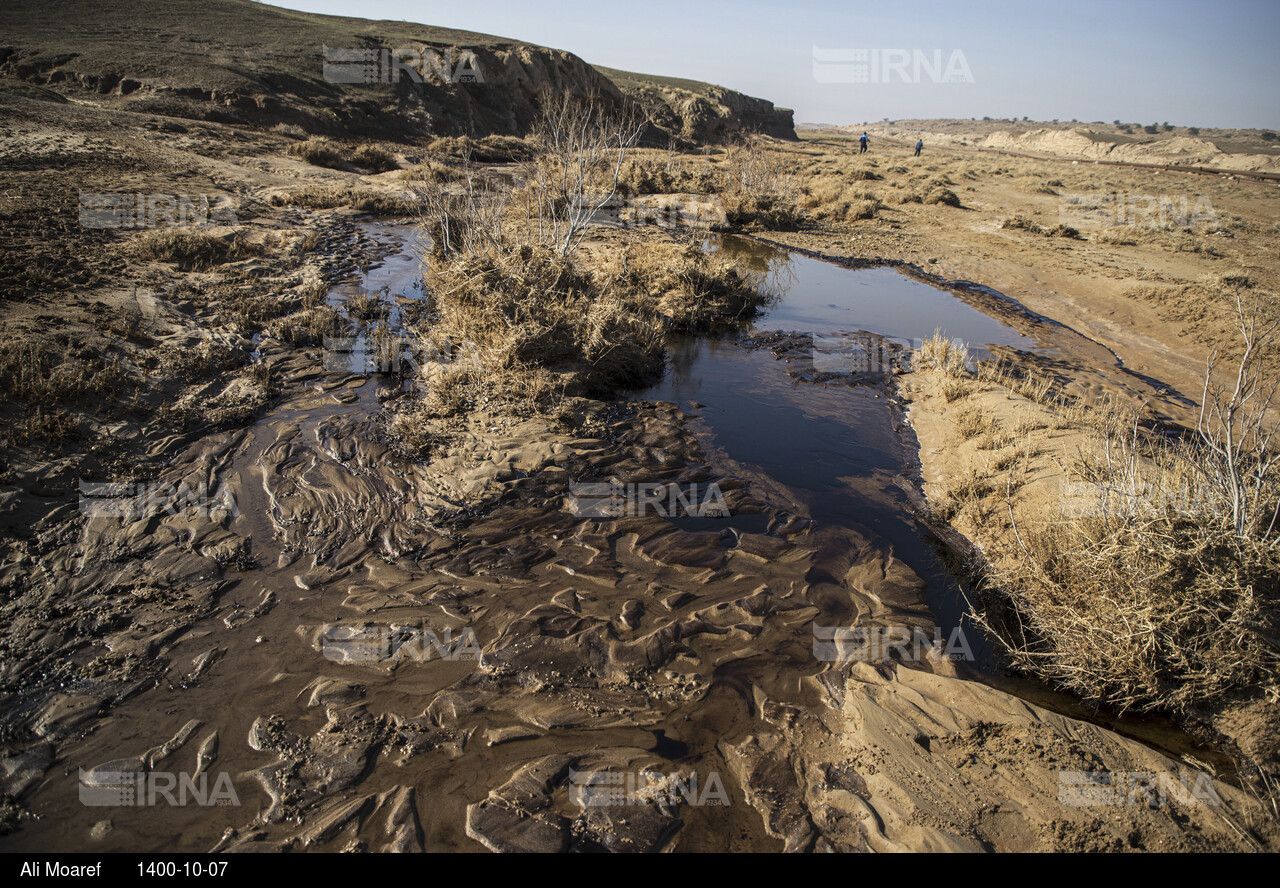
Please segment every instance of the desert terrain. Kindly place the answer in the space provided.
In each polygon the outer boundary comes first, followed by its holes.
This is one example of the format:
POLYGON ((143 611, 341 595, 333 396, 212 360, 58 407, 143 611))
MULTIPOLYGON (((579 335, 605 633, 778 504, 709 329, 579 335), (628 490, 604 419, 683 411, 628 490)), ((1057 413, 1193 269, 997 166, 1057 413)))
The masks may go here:
MULTIPOLYGON (((1154 436, 1194 438, 1211 354, 1225 373, 1241 355, 1234 295, 1270 320, 1280 286, 1280 181, 1233 173, 1276 171, 1267 139, 1206 130, 1166 150, 1098 150, 1050 125, 998 129, 956 120, 867 125, 872 150, 858 155, 855 132, 793 126, 786 109, 710 85, 593 68, 569 55, 477 35, 421 31, 419 39, 482 47, 480 67, 530 81, 521 93, 434 84, 415 101, 363 87, 278 86, 317 61, 313 46, 288 50, 287 27, 325 28, 331 42, 400 25, 294 14, 282 23, 254 10, 278 47, 211 87, 174 56, 151 72, 103 75, 109 47, 61 58, 51 26, 0 50, 0 410, 0 851, 1274 851, 1280 845, 1276 577, 1265 538, 1242 581, 1208 590, 1220 629, 1142 615, 1150 644, 1094 650, 1123 675, 1077 669, 1076 650, 1006 633, 1009 613, 1042 617, 1048 571, 1067 484, 1076 490, 1133 425, 1154 436), (619 199, 550 246, 537 223, 566 221, 537 178, 554 160, 548 85, 616 111, 641 107, 635 142, 590 173, 618 173, 619 199), (941 310, 896 314, 892 331, 849 309, 838 322, 835 369, 796 307, 811 280, 815 314, 915 295, 941 310), (181 805, 154 801, 155 774, 205 778, 217 799, 181 805), (124 195, 133 225, 104 225, 84 196, 124 195), (86 801, 122 785, 153 789, 149 805, 86 801), (955 349, 952 316, 1001 336, 955 349), (1082 784, 1086 774, 1143 775, 1136 783, 1082 784), (688 494, 717 508, 693 515, 688 494)), ((1084 635, 1109 633, 1120 599, 1085 615, 1084 635)), ((1184 568, 1196 591, 1234 550, 1184 568)), ((1148 439, 1133 465, 1165 465, 1148 439)), ((1274 379, 1274 345, 1266 346, 1258 372, 1274 379)))

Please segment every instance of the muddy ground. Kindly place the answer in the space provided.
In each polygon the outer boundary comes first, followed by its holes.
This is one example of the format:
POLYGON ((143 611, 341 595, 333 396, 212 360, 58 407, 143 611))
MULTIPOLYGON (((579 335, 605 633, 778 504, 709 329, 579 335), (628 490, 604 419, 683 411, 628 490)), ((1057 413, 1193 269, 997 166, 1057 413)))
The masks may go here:
MULTIPOLYGON (((1276 847, 1276 828, 1250 792, 1135 740, 1026 701, 940 657, 870 663, 815 658, 814 626, 934 627, 921 580, 876 539, 813 521, 787 490, 765 489, 708 450, 691 419, 672 404, 567 398, 555 415, 514 417, 478 404, 430 460, 405 457, 380 414, 385 401, 405 397, 397 381, 325 369, 316 315, 331 284, 354 279, 385 255, 353 208, 301 209, 287 195, 320 184, 402 193, 402 170, 367 176, 319 169, 287 154, 287 136, 231 126, 104 111, 23 89, 5 92, 0 110, 6 398, 1 507, 4 850, 1219 850, 1276 847), (235 208, 226 251, 209 264, 149 260, 138 250, 146 233, 81 227, 79 193, 215 194, 235 208), (763 515, 762 530, 686 530, 656 515, 589 517, 574 508, 569 483, 605 481, 718 485, 734 515, 763 515), (1192 776, 1166 798, 1139 788, 1101 804, 1064 804, 1062 772, 1192 776), (152 787, 159 772, 207 777, 206 804, 102 804, 102 792, 152 787), (84 508, 82 486, 113 482, 154 495, 141 514, 84 508)), ((1273 231, 1225 238, 1222 259, 1062 243, 998 229, 1005 213, 1043 203, 992 174, 972 179, 962 208, 913 205, 872 220, 767 237, 835 256, 900 258, 946 278, 980 281, 1088 338, 1026 319, 1063 343, 1062 369, 1082 387, 1188 390, 1203 344, 1159 304, 1123 295, 1140 268, 1171 284, 1230 266, 1274 285, 1273 231)), ((1224 212, 1274 209, 1274 185, 1214 182, 1224 212)), ((651 236, 642 229, 598 233, 598 247, 651 236)), ((904 465, 919 445, 903 428, 904 465)), ((421 157, 401 149, 404 169, 421 157)))

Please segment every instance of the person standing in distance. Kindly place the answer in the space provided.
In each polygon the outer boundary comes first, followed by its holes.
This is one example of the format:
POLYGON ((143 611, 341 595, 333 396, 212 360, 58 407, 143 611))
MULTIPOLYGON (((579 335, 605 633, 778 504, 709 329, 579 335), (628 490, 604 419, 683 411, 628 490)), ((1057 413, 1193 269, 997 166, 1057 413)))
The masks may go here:
POLYGON ((923 146, 923 140, 919 138, 915 146, 914 156, 919 157, 921 153, 923 146))

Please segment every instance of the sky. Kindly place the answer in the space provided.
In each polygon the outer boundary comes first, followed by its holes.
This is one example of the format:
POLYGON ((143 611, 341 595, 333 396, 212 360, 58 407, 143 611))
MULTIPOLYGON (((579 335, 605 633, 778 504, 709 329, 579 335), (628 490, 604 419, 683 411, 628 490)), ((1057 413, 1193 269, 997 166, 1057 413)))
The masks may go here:
POLYGON ((1185 0, 881 0, 788 0, 556 0, 424 0, 274 0, 273 5, 326 14, 408 21, 472 31, 568 50, 595 65, 716 83, 794 109, 796 122, 850 124, 887 119, 993 117, 1092 121, 1280 129, 1280 0, 1219 0, 1210 4, 1185 0))

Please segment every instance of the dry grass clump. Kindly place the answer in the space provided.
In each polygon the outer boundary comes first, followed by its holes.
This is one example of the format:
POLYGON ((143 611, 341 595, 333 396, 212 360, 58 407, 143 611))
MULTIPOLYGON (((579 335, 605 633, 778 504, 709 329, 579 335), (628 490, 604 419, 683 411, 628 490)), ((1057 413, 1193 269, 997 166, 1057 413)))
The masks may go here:
POLYGON ((956 420, 956 427, 963 440, 968 440, 983 435, 991 434, 995 431, 997 422, 994 416, 978 408, 970 408, 963 411, 956 420))
POLYGON ((353 167, 372 173, 380 173, 397 169, 399 165, 393 153, 380 145, 364 142, 353 149, 324 138, 312 138, 289 145, 287 153, 314 165, 339 170, 347 170, 353 167))
POLYGON ((22 417, 8 423, 0 432, 0 446, 11 448, 26 448, 40 442, 53 448, 59 448, 80 437, 79 423, 73 415, 65 410, 34 404, 22 417))
POLYGON ((1280 554, 1260 540, 1237 538, 1228 524, 1205 513, 1185 516, 1172 509, 1152 516, 1135 518, 1111 512, 1021 532, 1022 551, 1016 565, 994 572, 988 579, 979 615, 1005 646, 1012 662, 1088 699, 1125 709, 1189 711, 1225 693, 1261 685, 1275 688, 1280 672, 1280 658, 1272 639, 1280 634, 1280 554))
POLYGON ((1091 239, 1095 242, 1119 246, 1147 246, 1177 253, 1184 252, 1216 256, 1221 256, 1220 250, 1206 238, 1210 231, 1199 231, 1173 226, 1159 226, 1135 224, 1101 228, 1091 233, 1091 239))
POLYGON ((925 204, 936 205, 940 204, 958 208, 962 206, 960 199, 952 190, 942 187, 938 187, 931 190, 924 196, 923 201, 925 204))
POLYGON ((591 245, 579 250, 596 208, 614 197, 623 169, 653 171, 644 164, 625 166, 645 122, 616 114, 598 100, 544 95, 541 121, 526 147, 536 154, 523 165, 523 182, 518 188, 472 169, 473 144, 458 144, 464 174, 447 182, 425 177, 413 190, 422 205, 421 223, 434 242, 426 276, 434 318, 428 327, 407 321, 424 357, 425 396, 397 401, 391 429, 406 452, 422 454, 449 439, 450 423, 468 404, 508 414, 537 410, 554 413, 567 395, 603 396, 654 382, 664 367, 667 331, 708 329, 752 317, 767 300, 729 262, 688 244, 650 243, 643 252, 627 250, 593 258, 591 245), (452 359, 461 350, 467 358, 461 365, 452 359))
POLYGON ((413 167, 400 171, 396 178, 409 183, 421 182, 445 184, 447 183, 465 181, 466 177, 466 170, 458 166, 431 160, 426 160, 413 167))
POLYGON ((740 194, 725 198, 725 215, 728 225, 734 228, 749 230, 793 231, 798 229, 803 225, 804 219, 790 200, 782 196, 769 194, 740 194))
POLYGON ((874 218, 884 205, 873 191, 848 184, 844 179, 825 177, 800 187, 800 205, 813 212, 816 217, 848 222, 874 218))
POLYGON ((744 275, 730 259, 710 255, 693 245, 668 244, 661 248, 655 247, 638 254, 632 251, 624 256, 621 268, 606 269, 604 273, 612 286, 648 294, 653 298, 667 328, 674 332, 709 332, 741 324, 755 317, 769 304, 770 297, 763 293, 744 275))
POLYGON ((618 180, 618 193, 623 196, 653 194, 700 193, 714 193, 718 187, 716 176, 711 167, 704 162, 695 168, 688 163, 684 155, 673 152, 665 152, 663 157, 650 157, 632 158, 624 167, 618 180))
POLYGON ((1046 228, 1023 216, 1016 216, 1005 219, 1000 228, 1008 230, 1025 230, 1031 233, 1047 237, 1060 237, 1079 240, 1083 238, 1076 228, 1060 224, 1051 228, 1046 228))
POLYGON ((1044 229, 1039 225, 1030 219, 1023 216, 1020 215, 1007 218, 1001 223, 1001 228, 1007 230, 1026 230, 1035 233, 1041 233, 1044 229))
POLYGON ((1280 696, 1280 456, 1273 441, 1278 427, 1270 411, 1278 388, 1267 371, 1271 345, 1280 323, 1262 321, 1263 306, 1248 306, 1237 289, 1236 304, 1241 343, 1239 359, 1221 379, 1212 358, 1207 369, 1202 413, 1194 437, 1174 439, 1142 428, 1138 413, 1107 405, 1093 411, 1092 427, 1098 431, 1096 450, 1084 453, 1074 471, 1081 480, 1064 486, 1062 521, 1014 529, 1020 552, 991 569, 977 607, 979 617, 1004 645, 1012 663, 1084 697, 1123 709, 1163 710, 1183 715, 1211 709, 1233 694, 1262 695, 1274 703, 1280 696))
POLYGON ((473 139, 466 136, 437 138, 427 145, 428 150, 434 153, 461 159, 468 159, 484 163, 504 163, 525 161, 533 157, 534 147, 528 140, 518 137, 490 135, 479 139, 473 139))
POLYGON ((230 261, 237 261, 259 255, 262 247, 248 241, 243 233, 238 230, 228 235, 221 235, 206 231, 176 228, 164 228, 145 232, 136 239, 133 250, 141 258, 175 263, 180 270, 199 270, 230 261))
POLYGON ((350 317, 365 322, 386 319, 390 312, 390 306, 387 301, 389 291, 385 288, 380 291, 362 291, 348 297, 345 302, 345 306, 350 317))
POLYGON ((971 395, 973 390, 971 386, 966 380, 958 378, 949 378, 944 381, 941 391, 944 399, 947 403, 952 403, 956 401, 967 397, 971 395))
POLYGON ((935 329, 934 335, 924 341, 915 356, 916 365, 923 369, 932 369, 948 375, 960 376, 968 373, 968 347, 958 340, 950 339, 939 329, 935 329))
POLYGON ((299 140, 308 138, 308 134, 306 130, 300 126, 282 122, 271 127, 271 132, 290 138, 299 140))
POLYGON ((983 383, 997 385, 1021 396, 1041 406, 1060 411, 1067 411, 1074 406, 1073 400, 1060 391, 1057 379, 1050 375, 1035 375, 1025 368, 1003 360, 982 361, 978 367, 978 380, 983 383))
POLYGON ((336 311, 328 306, 322 305, 302 310, 276 320, 267 326, 267 332, 273 337, 296 346, 318 346, 323 344, 324 337, 340 336, 345 325, 336 311))
POLYGON ((351 161, 355 166, 373 173, 380 173, 398 169, 400 165, 392 152, 379 145, 366 143, 358 146, 352 154, 351 161))
POLYGON ((950 479, 945 486, 945 493, 933 506, 933 514, 931 520, 942 523, 952 522, 966 513, 983 515, 982 500, 993 492, 994 488, 988 473, 978 466, 970 466, 963 472, 950 479))
POLYGON ((348 162, 343 149, 335 143, 323 138, 314 138, 290 145, 287 150, 288 154, 299 158, 313 165, 342 170, 347 168, 348 162))
POLYGON ((163 346, 159 352, 159 367, 165 373, 190 383, 206 381, 227 371, 241 366, 247 362, 247 356, 243 351, 212 339, 205 339, 195 346, 163 346))
POLYGON ((89 399, 101 400, 115 397, 126 383, 126 376, 117 359, 108 360, 91 346, 65 339, 60 342, 18 337, 0 342, 0 390, 7 400, 45 406, 63 404, 89 399))
POLYGON ((335 186, 311 186, 282 194, 278 193, 271 196, 270 201, 273 206, 296 206, 311 209, 330 209, 340 207, 350 207, 360 212, 378 215, 412 215, 418 208, 416 202, 406 196, 394 195, 370 188, 362 188, 335 186))
POLYGON ((771 149, 765 137, 753 135, 727 149, 720 168, 723 183, 720 189, 728 225, 735 228, 774 230, 796 230, 802 226, 804 219, 795 201, 798 189, 793 175, 785 159, 771 149))
POLYGON ((619 286, 601 286, 570 259, 548 249, 524 245, 459 256, 432 266, 427 277, 440 318, 429 332, 429 338, 449 343, 466 342, 475 347, 484 364, 496 372, 512 372, 528 366, 571 373, 588 391, 599 392, 642 384, 659 376, 665 355, 663 325, 651 300, 619 286))

